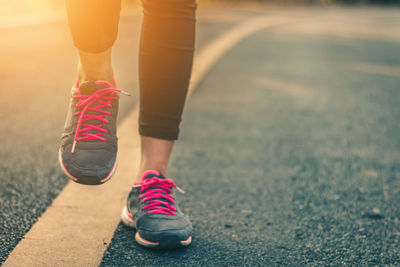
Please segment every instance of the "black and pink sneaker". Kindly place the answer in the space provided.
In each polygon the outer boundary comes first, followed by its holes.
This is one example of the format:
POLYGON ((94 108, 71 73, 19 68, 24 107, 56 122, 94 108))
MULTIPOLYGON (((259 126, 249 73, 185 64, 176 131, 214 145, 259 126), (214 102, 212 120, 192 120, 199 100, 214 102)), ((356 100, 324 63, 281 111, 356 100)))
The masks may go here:
POLYGON ((70 105, 63 133, 61 137, 61 142, 59 152, 59 161, 62 169, 69 178, 78 183, 89 185, 94 185, 101 184, 109 180, 116 170, 117 143, 116 127, 118 110, 118 97, 117 93, 122 93, 129 94, 118 89, 116 83, 112 87, 107 81, 88 81, 80 84, 77 81, 72 89, 72 93, 70 105))
POLYGON ((183 214, 177 205, 174 193, 175 188, 183 192, 179 187, 177 187, 172 179, 165 178, 159 171, 149 170, 143 174, 141 181, 137 183, 132 187, 127 199, 127 203, 122 212, 121 219, 124 224, 130 227, 136 228, 135 239, 140 245, 151 248, 168 249, 188 246, 191 242, 192 225, 188 218, 183 214))

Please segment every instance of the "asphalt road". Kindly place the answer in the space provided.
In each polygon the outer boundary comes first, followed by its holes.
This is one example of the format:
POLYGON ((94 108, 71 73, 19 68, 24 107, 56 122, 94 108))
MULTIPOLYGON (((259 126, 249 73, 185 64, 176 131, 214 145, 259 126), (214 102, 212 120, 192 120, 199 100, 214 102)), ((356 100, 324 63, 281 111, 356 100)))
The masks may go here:
MULTIPOLYGON (((134 241, 134 232, 120 224, 103 259, 102 266, 258 266, 281 265, 400 265, 400 259, 400 95, 399 86, 400 10, 382 9, 334 9, 330 10, 295 10, 275 11, 300 17, 302 22, 265 29, 242 41, 222 58, 211 70, 187 104, 183 122, 181 138, 174 150, 170 174, 187 193, 179 197, 181 206, 194 224, 193 244, 185 250, 153 252, 139 247, 134 241)), ((8 254, 65 185, 66 181, 58 167, 57 158, 58 139, 64 120, 69 89, 74 76, 76 58, 64 23, 1 30, 1 57, 6 64, 0 66, 3 84, 0 94, 1 117, 0 188, 0 215, 1 261, 5 260, 8 254), (31 38, 34 36, 51 36, 51 38, 31 38)), ((120 38, 115 50, 115 65, 122 88, 137 92, 136 53, 126 53, 137 47, 138 18, 124 18, 121 22, 120 38)), ((208 12, 199 20, 198 47, 246 18, 266 11, 234 11, 222 9, 208 12)), ((134 106, 135 97, 122 101, 122 117, 134 106)))

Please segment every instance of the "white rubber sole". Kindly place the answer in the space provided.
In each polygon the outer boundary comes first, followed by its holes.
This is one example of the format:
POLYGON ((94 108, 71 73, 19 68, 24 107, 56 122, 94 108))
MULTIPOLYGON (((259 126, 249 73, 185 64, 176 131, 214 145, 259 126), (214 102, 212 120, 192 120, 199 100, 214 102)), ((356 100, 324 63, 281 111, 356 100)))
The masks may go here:
POLYGON ((136 228, 136 224, 134 220, 129 216, 129 212, 126 206, 123 208, 120 218, 121 216, 121 220, 126 226, 137 229, 136 228))
MULTIPOLYGON (((136 228, 136 224, 134 220, 130 215, 130 214, 126 206, 125 206, 122 211, 121 216, 121 220, 126 226, 137 229, 136 228)), ((136 232, 135 237, 136 242, 140 245, 150 248, 154 248, 158 246, 159 246, 159 242, 153 242, 143 239, 139 234, 139 232, 136 232)), ((190 242, 192 241, 192 237, 191 236, 186 240, 180 241, 181 245, 183 246, 187 246, 192 243, 190 242)))

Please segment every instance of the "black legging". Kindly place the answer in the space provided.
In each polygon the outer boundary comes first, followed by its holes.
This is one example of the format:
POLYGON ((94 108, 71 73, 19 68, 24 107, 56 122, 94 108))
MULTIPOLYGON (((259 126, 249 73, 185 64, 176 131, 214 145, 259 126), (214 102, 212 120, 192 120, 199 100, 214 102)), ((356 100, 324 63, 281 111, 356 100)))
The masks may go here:
MULTIPOLYGON (((188 88, 191 71, 194 50, 195 32, 195 12, 197 5, 194 0, 142 0, 144 12, 142 24, 139 58, 140 105, 139 130, 141 135, 170 140, 178 139, 179 126, 188 88)), ((112 47, 117 37, 119 17, 121 5, 120 0, 66 0, 68 19, 74 43, 77 48, 85 52, 94 53, 102 52, 112 47)))

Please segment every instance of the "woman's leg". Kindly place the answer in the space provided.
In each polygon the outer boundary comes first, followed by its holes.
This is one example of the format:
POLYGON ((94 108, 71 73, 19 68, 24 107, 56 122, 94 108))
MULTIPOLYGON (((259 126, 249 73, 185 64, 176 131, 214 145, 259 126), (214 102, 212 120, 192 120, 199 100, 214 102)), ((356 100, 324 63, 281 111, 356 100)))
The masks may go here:
POLYGON ((195 33, 195 15, 196 3, 192 0, 142 0, 144 9, 139 58, 140 102, 139 130, 141 137, 141 162, 138 177, 142 181, 131 189, 127 199, 127 204, 122 213, 121 217, 124 224, 136 228, 135 239, 140 245, 151 248, 171 248, 187 246, 191 243, 192 225, 190 221, 181 211, 176 201, 174 188, 178 188, 172 179, 166 179, 169 159, 173 147, 174 141, 178 138, 180 121, 187 93, 193 58, 195 33))
POLYGON ((115 172, 116 166, 117 144, 116 128, 118 109, 118 98, 116 94, 121 91, 115 87, 111 62, 111 49, 117 37, 120 6, 120 0, 66 0, 67 14, 70 28, 74 43, 78 50, 80 58, 78 76, 78 80, 71 92, 71 101, 63 133, 61 139, 59 160, 62 169, 67 176, 75 182, 91 185, 101 184, 109 180, 115 172))
POLYGON ((142 0, 144 12, 141 36, 139 56, 140 105, 139 131, 141 135, 142 155, 138 178, 145 170, 152 169, 158 170, 167 177, 168 161, 173 145, 179 134, 179 127, 189 84, 195 43, 195 11, 197 6, 194 0, 142 0))
POLYGON ((80 59, 78 70, 78 78, 80 82, 91 80, 105 80, 113 84, 113 71, 111 63, 111 49, 117 37, 119 17, 121 5, 120 0, 66 0, 67 16, 74 44, 78 50, 80 59))

